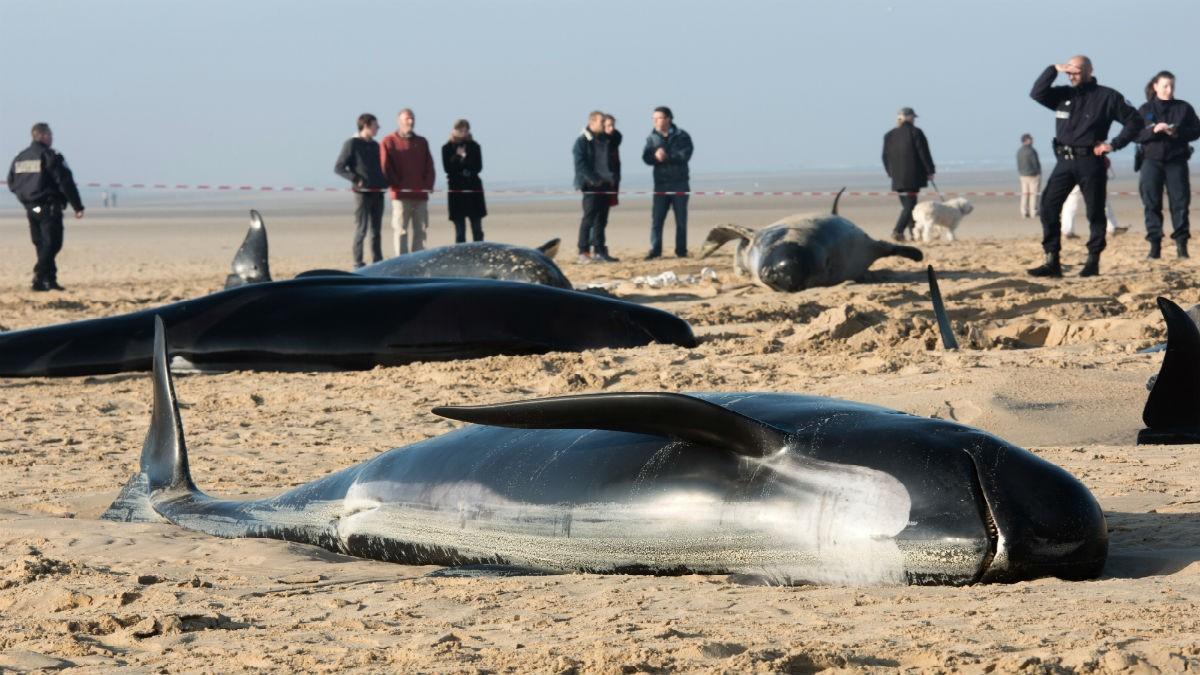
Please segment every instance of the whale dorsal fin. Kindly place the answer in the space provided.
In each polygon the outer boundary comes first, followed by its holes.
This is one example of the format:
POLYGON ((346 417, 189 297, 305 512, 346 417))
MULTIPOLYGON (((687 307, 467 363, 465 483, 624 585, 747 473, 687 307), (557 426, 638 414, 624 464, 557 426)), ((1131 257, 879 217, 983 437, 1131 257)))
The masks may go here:
POLYGON ((840 198, 847 188, 844 185, 838 192, 835 196, 831 211, 831 215, 838 215, 838 205, 840 198))
POLYGON ((733 240, 751 240, 755 233, 753 229, 732 224, 723 224, 713 228, 708 235, 699 253, 699 258, 706 258, 726 243, 733 240))
POLYGON ((231 268, 231 273, 227 276, 225 288, 231 288, 248 284, 268 282, 272 280, 270 275, 267 233, 261 215, 253 208, 250 212, 251 224, 241 245, 235 254, 231 268))
POLYGON ((296 275, 296 279, 304 278, 326 276, 355 276, 355 273, 343 270, 325 269, 316 269, 312 270, 307 270, 296 275))
POLYGON ((189 469, 188 456, 183 427, 174 390, 167 353, 165 328, 161 317, 156 314, 152 367, 153 393, 153 405, 151 422, 143 446, 140 463, 140 470, 147 478, 149 491, 182 489, 196 491, 189 469))
POLYGON ((949 318, 944 305, 933 266, 928 264, 927 272, 930 294, 934 312, 943 346, 947 350, 958 350, 958 345, 949 318))
POLYGON ((553 259, 557 255, 561 241, 561 238, 555 238, 536 248, 548 258, 553 259))
POLYGON ((486 425, 520 428, 563 429, 598 429, 656 435, 727 450, 739 455, 758 458, 773 454, 789 445, 787 431, 693 396, 671 393, 600 393, 547 398, 479 406, 445 406, 432 409, 434 414, 456 420, 486 425))
POLYGON ((1159 373, 1147 400, 1142 418, 1149 429, 1187 429, 1200 430, 1200 330, 1185 311, 1167 298, 1159 297, 1157 301, 1167 326, 1167 343, 1163 360, 1159 373))

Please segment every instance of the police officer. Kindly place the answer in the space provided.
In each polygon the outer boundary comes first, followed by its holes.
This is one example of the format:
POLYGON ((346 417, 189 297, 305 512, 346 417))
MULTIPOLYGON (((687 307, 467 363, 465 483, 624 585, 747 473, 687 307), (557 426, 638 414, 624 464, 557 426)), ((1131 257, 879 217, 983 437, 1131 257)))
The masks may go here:
POLYGON ((8 186, 26 209, 32 241, 37 252, 32 291, 65 290, 58 284, 55 257, 61 249, 63 240, 63 209, 69 202, 77 219, 84 216, 84 208, 71 172, 61 154, 51 149, 53 138, 49 125, 45 123, 37 123, 31 128, 32 144, 13 159, 7 178, 8 186))
POLYGON ((1069 194, 1077 184, 1081 190, 1090 227, 1090 236, 1087 242, 1088 258, 1079 276, 1086 277, 1098 275, 1100 254, 1106 246, 1106 228, 1105 209, 1107 178, 1104 155, 1127 146, 1143 128, 1143 121, 1131 104, 1115 90, 1098 84, 1092 74, 1092 65, 1088 56, 1073 56, 1067 63, 1048 66, 1033 85, 1030 97, 1056 113, 1056 132, 1053 144, 1057 162, 1042 195, 1040 214, 1043 231, 1044 264, 1028 270, 1029 275, 1041 277, 1062 277, 1060 258, 1061 209, 1069 194), (1105 140, 1113 121, 1123 124, 1121 133, 1109 142, 1105 140), (1051 86, 1058 72, 1067 74, 1071 86, 1051 86))

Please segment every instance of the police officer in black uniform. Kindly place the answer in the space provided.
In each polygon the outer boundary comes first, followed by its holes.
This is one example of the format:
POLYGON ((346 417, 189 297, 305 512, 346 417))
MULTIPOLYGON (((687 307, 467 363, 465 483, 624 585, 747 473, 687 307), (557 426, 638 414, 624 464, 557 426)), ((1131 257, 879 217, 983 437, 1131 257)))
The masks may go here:
POLYGON ((1079 184, 1083 196, 1090 228, 1090 236, 1087 242, 1088 258, 1079 276, 1086 277, 1098 275, 1100 254, 1106 246, 1106 225, 1105 208, 1107 177, 1104 155, 1127 146, 1142 129, 1144 124, 1136 109, 1116 90, 1099 85, 1092 75, 1092 65, 1088 56, 1073 56, 1067 63, 1048 66, 1033 85, 1031 98, 1056 112, 1056 133, 1053 143, 1057 162, 1043 193, 1040 207, 1045 263, 1027 271, 1030 275, 1041 277, 1062 277, 1060 258, 1061 209, 1071 190, 1079 184), (1121 133, 1110 142, 1105 140, 1113 121, 1123 124, 1121 133), (1058 72, 1067 73, 1071 86, 1051 86, 1058 72))
POLYGON ((77 187, 62 155, 51 149, 53 137, 49 125, 37 122, 31 129, 32 144, 14 158, 7 176, 10 191, 14 193, 26 209, 32 240, 37 252, 32 291, 65 290, 58 284, 55 257, 61 249, 63 240, 63 209, 69 203, 77 219, 83 217, 84 210, 77 187))

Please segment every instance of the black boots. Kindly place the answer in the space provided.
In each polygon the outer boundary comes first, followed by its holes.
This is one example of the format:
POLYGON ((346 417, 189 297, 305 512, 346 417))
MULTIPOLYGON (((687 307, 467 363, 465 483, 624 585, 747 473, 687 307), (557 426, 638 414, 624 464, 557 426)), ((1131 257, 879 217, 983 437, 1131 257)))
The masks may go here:
POLYGON ((1086 262, 1079 275, 1081 277, 1090 277, 1099 275, 1099 266, 1100 254, 1088 254, 1086 262))
POLYGON ((1040 266, 1026 270, 1029 275, 1037 277, 1062 277, 1062 269, 1059 254, 1056 252, 1052 253, 1046 253, 1045 262, 1040 266))
POLYGON ((1179 258, 1189 258, 1187 246, 1187 240, 1176 240, 1177 256, 1179 258))
POLYGON ((1146 259, 1161 259, 1161 240, 1150 240, 1150 248, 1146 259))

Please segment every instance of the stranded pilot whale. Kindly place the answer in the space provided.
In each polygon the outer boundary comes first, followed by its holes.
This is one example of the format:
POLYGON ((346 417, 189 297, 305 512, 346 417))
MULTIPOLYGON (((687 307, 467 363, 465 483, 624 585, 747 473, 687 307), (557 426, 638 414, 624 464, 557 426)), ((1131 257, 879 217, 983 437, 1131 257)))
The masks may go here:
MULTIPOLYGON (((299 274, 297 278, 351 274, 372 277, 403 278, 473 278, 518 281, 572 290, 572 285, 552 259, 557 251, 560 241, 556 237, 536 249, 497 242, 473 242, 440 247, 404 254, 362 267, 352 272, 328 269, 311 270, 299 274)), ((261 215, 255 210, 250 210, 251 223, 243 242, 234 256, 230 273, 226 278, 226 289, 248 284, 273 281, 270 274, 267 234, 261 215)))
POLYGON ((749 275, 754 283, 784 292, 794 292, 810 288, 835 285, 844 281, 859 279, 878 258, 898 256, 921 262, 923 256, 920 250, 913 247, 873 239, 854 224, 837 214, 837 205, 844 188, 835 198, 830 215, 796 215, 785 218, 760 230, 734 225, 720 225, 710 232, 700 252, 700 258, 707 257, 727 242, 737 240, 737 247, 734 254, 734 269, 740 275, 749 275))
POLYGON ((160 315, 172 330, 176 355, 198 370, 218 371, 239 369, 299 371, 364 369, 422 361, 441 361, 504 354, 512 355, 642 346, 654 342, 692 347, 697 343, 688 323, 668 312, 606 297, 527 283, 463 279, 390 279, 346 275, 247 285, 124 315, 0 333, 0 376, 67 376, 101 374, 150 369, 155 315, 160 315))
POLYGON ((987 433, 948 421, 922 418, 873 406, 818 397, 783 394, 712 393, 708 394, 630 393, 580 395, 483 406, 436 408, 435 414, 475 424, 401 448, 269 498, 242 502, 208 497, 193 483, 161 323, 156 324, 152 419, 136 472, 103 517, 120 521, 165 521, 220 537, 264 537, 311 544, 345 554, 400 563, 453 566, 498 565, 538 571, 659 574, 748 573, 781 582, 960 584, 1025 580, 1050 575, 1068 579, 1091 579, 1100 573, 1107 555, 1107 531, 1102 511, 1087 489, 1063 469, 987 433))

